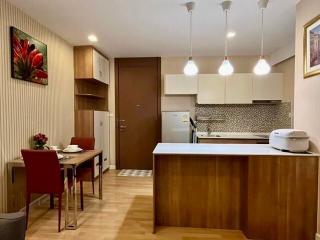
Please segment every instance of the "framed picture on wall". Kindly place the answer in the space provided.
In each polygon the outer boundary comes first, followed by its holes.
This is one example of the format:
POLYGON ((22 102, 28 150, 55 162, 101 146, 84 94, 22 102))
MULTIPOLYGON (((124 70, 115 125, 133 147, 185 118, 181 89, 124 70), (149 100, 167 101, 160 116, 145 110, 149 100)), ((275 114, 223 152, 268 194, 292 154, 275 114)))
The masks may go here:
POLYGON ((313 76, 320 74, 320 15, 313 19, 304 26, 304 76, 305 78, 313 76))
POLYGON ((13 78, 46 85, 48 84, 47 56, 47 45, 35 39, 29 35, 18 29, 14 27, 10 27, 11 54, 11 77, 13 78))

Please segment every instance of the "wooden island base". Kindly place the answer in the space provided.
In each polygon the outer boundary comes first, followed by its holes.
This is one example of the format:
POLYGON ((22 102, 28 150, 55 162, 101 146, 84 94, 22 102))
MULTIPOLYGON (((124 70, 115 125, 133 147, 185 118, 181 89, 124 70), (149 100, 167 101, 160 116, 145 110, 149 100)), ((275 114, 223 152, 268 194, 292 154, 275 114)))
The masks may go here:
POLYGON ((241 230, 248 239, 278 240, 315 240, 317 217, 318 170, 318 157, 312 156, 247 156, 183 155, 154 155, 154 231, 159 226, 169 226, 226 229, 232 229, 241 230))

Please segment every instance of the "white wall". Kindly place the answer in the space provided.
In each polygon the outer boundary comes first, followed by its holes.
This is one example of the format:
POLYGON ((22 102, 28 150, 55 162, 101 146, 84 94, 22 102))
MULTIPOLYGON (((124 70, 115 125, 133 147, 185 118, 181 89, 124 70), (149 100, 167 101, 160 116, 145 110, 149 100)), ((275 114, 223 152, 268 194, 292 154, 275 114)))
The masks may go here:
MULTIPOLYGON (((313 150, 320 149, 320 75, 305 79, 303 77, 303 33, 304 29, 303 26, 313 18, 319 15, 320 11, 320 0, 302 0, 297 4, 296 19, 296 44, 295 53, 296 57, 295 64, 295 89, 294 96, 295 100, 294 109, 294 127, 305 130, 307 131, 311 138, 313 150)), ((320 233, 320 216, 319 205, 318 208, 318 233, 320 233)), ((320 200, 320 194, 318 198, 320 200)))
POLYGON ((6 192, 7 162, 19 156, 21 148, 29 148, 29 138, 40 131, 48 136, 50 145, 68 144, 71 138, 74 134, 74 87, 73 50, 72 46, 40 24, 4 0, 0 0, 0 47, 1 51, 0 64, 0 212, 5 211, 6 207, 6 192), (48 86, 46 86, 10 78, 10 58, 9 27, 14 26, 41 41, 47 44, 48 52, 48 86))

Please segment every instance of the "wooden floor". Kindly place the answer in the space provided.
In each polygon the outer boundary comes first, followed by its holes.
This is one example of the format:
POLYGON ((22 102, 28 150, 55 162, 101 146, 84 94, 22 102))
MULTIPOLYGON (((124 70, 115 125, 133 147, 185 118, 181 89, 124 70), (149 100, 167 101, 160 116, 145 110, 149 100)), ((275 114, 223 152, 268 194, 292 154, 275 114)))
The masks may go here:
MULTIPOLYGON (((107 240, 111 239, 124 240, 226 240, 244 240, 242 233, 238 231, 215 230, 203 229, 193 229, 165 227, 158 229, 156 234, 152 234, 152 177, 117 177, 117 171, 111 170, 104 174, 104 183, 103 188, 104 196, 104 200, 95 199, 90 196, 91 190, 91 183, 85 184, 85 193, 89 193, 85 196, 85 211, 81 212, 78 217, 79 228, 76 230, 64 230, 60 233, 57 232, 57 209, 49 210, 48 202, 37 205, 31 208, 29 228, 27 234, 27 240, 61 239, 80 240, 107 240)), ((96 182, 96 189, 98 184, 96 182)))

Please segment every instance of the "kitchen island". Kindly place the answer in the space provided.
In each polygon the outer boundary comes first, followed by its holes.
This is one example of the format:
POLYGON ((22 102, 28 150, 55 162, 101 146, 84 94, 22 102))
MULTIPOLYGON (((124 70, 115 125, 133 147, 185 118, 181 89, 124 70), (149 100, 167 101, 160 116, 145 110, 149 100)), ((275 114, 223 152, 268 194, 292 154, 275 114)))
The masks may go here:
POLYGON ((158 226, 169 226, 241 230, 248 239, 279 240, 310 240, 315 238, 317 218, 318 170, 318 154, 311 153, 303 154, 297 154, 279 151, 265 144, 170 144, 163 143, 156 146, 154 153, 154 232, 158 226))

